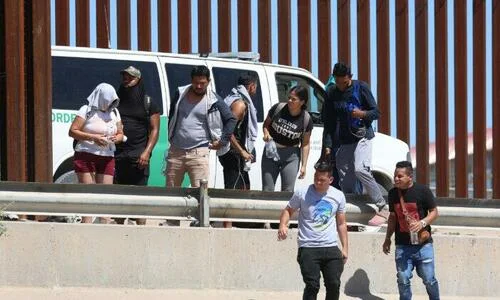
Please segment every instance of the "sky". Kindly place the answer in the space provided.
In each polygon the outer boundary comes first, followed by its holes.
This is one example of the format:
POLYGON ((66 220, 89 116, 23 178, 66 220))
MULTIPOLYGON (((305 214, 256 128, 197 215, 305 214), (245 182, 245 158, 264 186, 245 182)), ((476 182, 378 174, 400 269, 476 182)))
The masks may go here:
MULTIPOLYGON (((435 122, 434 39, 434 0, 428 0, 428 20, 429 86, 429 136, 432 143, 435 139, 435 122)), ((448 73, 449 133, 450 137, 454 137, 454 60, 453 1, 448 1, 448 73)), ((486 67, 487 127, 492 127, 492 0, 486 0, 486 67)), ((415 80, 415 16, 414 5, 416 0, 409 0, 409 72, 410 111, 414 112, 417 100, 415 95, 418 84, 415 80)), ((371 77, 371 87, 375 97, 377 94, 376 59, 377 55, 376 42, 376 35, 375 0, 371 0, 370 5, 371 77)), ((356 0, 351 0, 351 66, 355 79, 357 72, 357 29, 356 0)), ((297 24, 297 0, 291 0, 291 14, 292 66, 298 66, 298 46, 299 42, 297 24)), ((472 70, 473 41, 472 26, 472 0, 467 0, 467 41, 468 49, 467 62, 468 70, 472 70)), ((337 49, 336 14, 337 0, 331 0, 332 64, 337 61, 338 54, 337 49)), ((157 29, 158 23, 157 12, 157 4, 159 0, 151 0, 151 28, 152 50, 156 52, 158 48, 157 29)), ((252 52, 258 52, 258 31, 257 12, 258 0, 251 0, 252 30, 252 52)), ((110 0, 110 42, 111 48, 117 48, 116 8, 117 0, 110 0)), ((137 0, 131 0, 131 38, 132 50, 137 50, 137 4, 137 0)), ((192 53, 198 52, 197 15, 198 9, 198 0, 192 0, 192 53)), ((177 37, 177 5, 185 0, 172 0, 172 52, 177 52, 178 48, 177 37)), ((211 0, 212 40, 213 52, 217 52, 218 41, 217 26, 217 0, 211 0)), ((467 76, 468 92, 468 117, 467 121, 469 132, 471 132, 473 121, 472 72, 470 71, 463 75, 467 76)), ((232 51, 237 51, 237 0, 231 0, 232 18, 231 34, 232 38, 232 51)), ((311 45, 317 45, 317 1, 311 0, 311 45)), ((90 44, 92 48, 96 46, 95 0, 90 0, 90 44)), ((396 136, 396 86, 391 87, 391 135, 396 136)), ((76 46, 75 21, 75 0, 70 0, 70 46, 76 46)), ((395 50, 395 1, 390 2, 390 48, 395 50)), ((271 0, 271 17, 272 37, 277 37, 278 33, 277 12, 277 0, 271 0)), ((55 0, 51 0, 51 42, 55 46, 55 0)), ((317 53, 316 46, 311 46, 312 62, 311 72, 318 76, 317 53)), ((415 145, 416 136, 415 113, 410 114, 411 118, 410 141, 411 146, 415 145)), ((390 65, 391 69, 390 80, 396 83, 396 62, 395 55, 391 55, 390 65)), ((277 38, 273 38, 272 45, 272 63, 278 63, 278 51, 277 38)))

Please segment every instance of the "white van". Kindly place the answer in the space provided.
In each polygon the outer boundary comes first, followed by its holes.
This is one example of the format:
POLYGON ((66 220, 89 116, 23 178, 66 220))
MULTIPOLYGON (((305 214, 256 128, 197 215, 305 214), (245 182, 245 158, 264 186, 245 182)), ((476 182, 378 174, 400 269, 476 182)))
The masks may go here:
MULTIPOLYGON (((53 160, 54 182, 76 182, 72 164, 73 156, 72 141, 68 134, 68 130, 78 108, 85 103, 87 97, 98 83, 107 82, 118 88, 121 79, 120 70, 132 65, 140 69, 148 93, 161 109, 159 140, 152 154, 150 175, 148 186, 165 186, 165 178, 161 171, 164 161, 164 154, 168 147, 167 134, 167 120, 169 105, 177 88, 190 83, 190 73, 193 65, 205 65, 212 71, 211 83, 214 89, 221 97, 225 97, 235 85, 240 72, 255 72, 259 79, 258 91, 253 99, 257 112, 258 121, 262 124, 271 106, 277 102, 286 102, 288 89, 297 84, 308 87, 310 91, 308 109, 313 117, 314 125, 311 138, 311 147, 306 178, 296 182, 296 187, 304 186, 312 183, 314 163, 320 158, 323 127, 319 115, 326 96, 323 83, 306 70, 293 67, 236 59, 227 59, 208 56, 146 52, 53 46, 52 52, 53 96, 52 124, 53 132, 53 160)), ((393 173, 396 162, 408 159, 409 149, 408 144, 384 134, 376 133, 373 143, 372 171, 378 183, 386 190, 391 189, 393 173)), ((257 160, 250 170, 251 190, 261 190, 261 168, 260 163, 264 145, 261 126, 256 146, 257 160)), ((222 169, 215 154, 211 152, 209 187, 224 188, 222 169)))

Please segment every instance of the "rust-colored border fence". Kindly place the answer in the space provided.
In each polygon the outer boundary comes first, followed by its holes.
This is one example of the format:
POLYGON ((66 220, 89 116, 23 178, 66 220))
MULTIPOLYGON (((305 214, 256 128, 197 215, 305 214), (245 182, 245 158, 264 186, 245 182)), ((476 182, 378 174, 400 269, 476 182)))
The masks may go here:
MULTIPOLYGON (((492 183, 493 198, 500 199, 500 181, 491 179, 500 178, 500 70, 500 0, 451 1, 447 0, 274 0, 95 0, 95 15, 89 15, 89 0, 75 0, 75 16, 70 16, 70 0, 51 0, 54 5, 55 45, 70 45, 70 21, 75 23, 75 40, 77 46, 90 46, 90 36, 96 35, 96 47, 109 48, 113 39, 118 49, 132 49, 132 32, 137 32, 137 50, 152 51, 152 41, 157 41, 157 51, 171 52, 175 43, 178 53, 191 53, 195 41, 198 52, 231 51, 236 40, 238 51, 250 51, 255 44, 263 62, 277 62, 291 65, 296 53, 298 66, 314 71, 323 82, 327 79, 336 59, 357 65, 356 77, 373 85, 382 115, 377 125, 380 132, 395 136, 408 143, 415 136, 416 148, 413 159, 417 164, 416 177, 419 182, 429 184, 430 178, 429 158, 435 157, 436 195, 445 197, 450 195, 449 184, 454 182, 454 196, 461 198, 469 197, 469 187, 473 187, 473 198, 487 198, 488 180, 492 183), (491 170, 487 177, 487 139, 493 140, 491 170), (487 78, 486 53, 492 53, 492 78, 487 78), (488 111, 487 80, 492 82, 492 110, 488 111), (473 104, 468 103, 468 74, 473 83, 473 104), (487 16, 492 20, 490 36, 486 36, 487 16), (471 115, 473 135, 469 135, 467 122, 471 115), (449 82, 450 65, 453 66, 454 83, 449 82), (449 27, 449 11, 453 11, 453 26, 449 27), (429 37, 433 31, 433 49, 429 49, 429 37), (471 32, 473 42, 467 48, 467 36, 471 32), (492 131, 487 130, 486 121, 492 119, 492 131), (450 153, 454 153, 454 168, 450 167, 450 153), (466 57, 472 52, 473 63, 469 65, 466 57), (449 47, 453 49, 454 59, 450 62, 449 47), (486 49, 488 39, 492 39, 492 49, 486 49), (409 24, 414 24, 414 32, 410 35, 409 24), (95 20, 95 28, 90 28, 90 20, 95 20), (138 28, 131 28, 134 17, 138 28), (151 24, 154 15, 157 19, 157 25, 151 24), (435 144, 430 143, 430 136, 435 136, 435 144), (451 31, 455 40, 447 39, 451 31), (236 36, 231 28, 236 24, 236 36), (410 102, 414 92, 415 104, 410 102), (472 152, 472 166, 468 159, 472 152), (293 44, 294 35, 299 42, 293 44), (454 133, 450 140, 450 127, 454 133), (373 65, 370 57, 376 57, 373 65), (110 14, 113 5, 117 8, 110 14), (391 34, 395 42, 391 45, 391 34), (215 35, 218 42, 213 44, 215 35)), ((1 78, 3 86, 9 87, 1 96, 7 95, 7 104, 1 103, 13 116, 2 121, 2 128, 18 128, 10 124, 14 118, 28 124, 26 105, 9 102, 22 96, 11 93, 26 94, 26 80, 20 80, 25 74, 21 73, 1 78)), ((15 27, 13 21, 24 22, 10 13, 20 11, 18 1, 5 0, 2 17, 6 26, 3 34, 7 42, 9 34, 22 34, 22 27, 15 27)), ((16 63, 27 64, 22 57, 25 44, 8 43, 2 50, 7 56, 17 51, 12 60, 1 62, 2 71, 12 69, 16 63)), ((6 153, 5 141, 12 144, 17 153, 25 152, 28 146, 20 142, 12 143, 10 136, 16 134, 8 133, 6 139, 2 139, 2 153, 6 153)), ((2 162, 2 169, 14 167, 2 162)), ((24 172, 25 166, 21 166, 16 172, 24 172)))
POLYGON ((52 144, 47 141, 52 141, 51 124, 51 113, 52 105, 50 45, 50 0, 23 1, 19 0, 2 0, 0 4, 0 152, 1 180, 52 182, 52 144))

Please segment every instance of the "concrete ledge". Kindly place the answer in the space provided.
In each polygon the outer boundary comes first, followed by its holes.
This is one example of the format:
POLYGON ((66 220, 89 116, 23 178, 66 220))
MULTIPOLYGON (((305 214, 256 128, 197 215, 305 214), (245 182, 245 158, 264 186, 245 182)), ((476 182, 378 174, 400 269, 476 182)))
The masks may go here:
MULTIPOLYGON (((39 287, 82 287, 144 289, 207 289, 281 291, 299 292, 303 287, 296 258, 296 230, 286 241, 276 242, 276 230, 253 230, 235 229, 152 227, 42 223, 8 223, 6 234, 0 237, 0 286, 39 287)), ((493 297, 500 294, 500 266, 498 262, 500 243, 499 237, 439 235, 434 236, 437 261, 437 274, 443 296, 474 296, 493 297)), ((380 248, 385 235, 378 233, 350 233, 350 256, 342 277, 344 294, 397 294, 393 256, 383 255, 380 248)), ((421 280, 415 276, 413 280, 415 294, 425 295, 421 280)))
MULTIPOLYGON (((116 289, 106 288, 87 288, 83 287, 55 288, 43 288, 23 287, 5 288, 0 287, 0 299, 30 300, 35 299, 65 300, 72 299, 78 299, 107 300, 111 299, 130 300, 140 299, 157 300, 173 299, 192 300, 281 300, 302 299, 302 292, 276 291, 234 290, 192 289, 187 290, 171 289, 130 289, 120 288, 116 289)), ((345 295, 341 293, 340 300, 399 300, 399 295, 391 294, 345 295)), ((470 300, 470 297, 442 296, 441 300, 470 300)), ((479 297, 475 296, 473 300, 498 300, 498 297, 479 297)), ((428 300, 428 295, 414 295, 413 300, 428 300)), ((325 293, 321 291, 318 295, 318 299, 325 299, 325 293)))

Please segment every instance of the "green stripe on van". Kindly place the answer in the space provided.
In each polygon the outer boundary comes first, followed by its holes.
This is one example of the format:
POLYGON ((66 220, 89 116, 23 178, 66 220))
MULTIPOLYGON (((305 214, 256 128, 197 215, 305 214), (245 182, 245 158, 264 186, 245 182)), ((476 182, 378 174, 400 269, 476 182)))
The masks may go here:
POLYGON ((166 163, 164 159, 165 152, 168 147, 168 143, 167 138, 168 134, 167 129, 167 116, 160 116, 160 121, 159 136, 158 141, 153 150, 153 151, 150 163, 150 174, 148 182, 148 186, 153 186, 164 187, 166 182, 162 169, 166 163))
MULTIPOLYGON (((167 116, 160 116, 160 121, 159 138, 157 143, 154 147, 150 163, 150 175, 148 181, 148 186, 166 187, 166 178, 163 173, 163 169, 166 168, 165 153, 169 146, 168 139, 168 121, 167 116)), ((186 174, 182 183, 182 187, 190 187, 190 181, 188 175, 186 174)))

